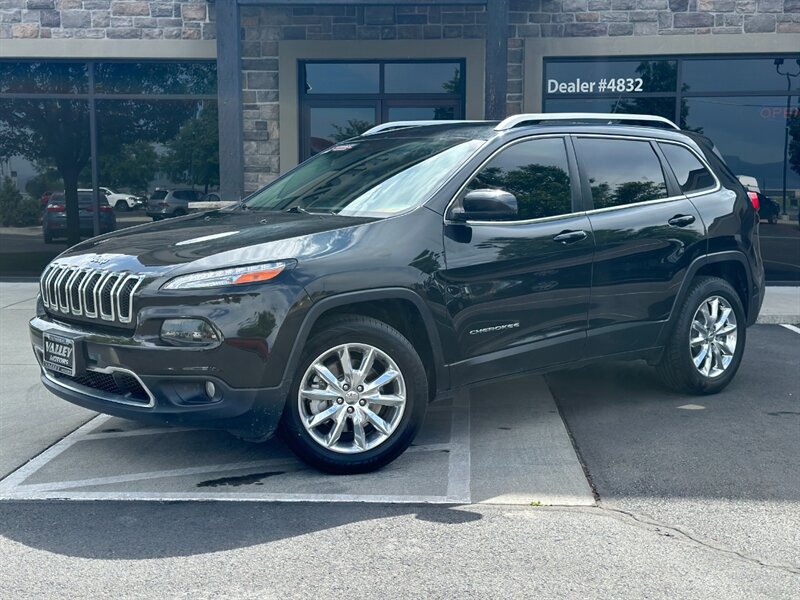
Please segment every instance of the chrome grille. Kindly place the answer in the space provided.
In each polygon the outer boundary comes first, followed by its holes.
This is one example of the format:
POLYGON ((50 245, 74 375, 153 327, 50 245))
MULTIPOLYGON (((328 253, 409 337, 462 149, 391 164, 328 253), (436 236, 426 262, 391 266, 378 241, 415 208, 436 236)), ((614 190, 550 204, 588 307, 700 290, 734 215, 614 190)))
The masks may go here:
POLYGON ((40 285, 42 300, 46 308, 53 312, 90 318, 98 318, 105 321, 126 324, 131 323, 133 318, 133 296, 143 280, 143 275, 124 272, 117 272, 55 264, 47 267, 42 275, 40 285))

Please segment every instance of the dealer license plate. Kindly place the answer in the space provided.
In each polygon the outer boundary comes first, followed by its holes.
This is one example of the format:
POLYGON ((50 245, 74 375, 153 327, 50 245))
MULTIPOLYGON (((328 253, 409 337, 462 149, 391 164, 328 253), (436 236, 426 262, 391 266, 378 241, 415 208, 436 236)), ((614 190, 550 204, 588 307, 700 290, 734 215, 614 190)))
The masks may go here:
POLYGON ((59 335, 45 332, 43 335, 44 351, 43 356, 43 364, 46 369, 56 372, 74 377, 76 373, 75 346, 75 340, 59 335))

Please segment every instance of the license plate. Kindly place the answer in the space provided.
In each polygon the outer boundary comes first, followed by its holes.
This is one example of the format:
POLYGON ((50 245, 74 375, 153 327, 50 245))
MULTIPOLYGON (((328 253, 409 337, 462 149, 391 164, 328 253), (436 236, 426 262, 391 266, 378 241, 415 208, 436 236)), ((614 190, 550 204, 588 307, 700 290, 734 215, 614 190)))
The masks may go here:
POLYGON ((44 345, 43 362, 44 367, 49 370, 74 377, 76 373, 75 340, 60 335, 49 333, 43 333, 43 340, 44 345))

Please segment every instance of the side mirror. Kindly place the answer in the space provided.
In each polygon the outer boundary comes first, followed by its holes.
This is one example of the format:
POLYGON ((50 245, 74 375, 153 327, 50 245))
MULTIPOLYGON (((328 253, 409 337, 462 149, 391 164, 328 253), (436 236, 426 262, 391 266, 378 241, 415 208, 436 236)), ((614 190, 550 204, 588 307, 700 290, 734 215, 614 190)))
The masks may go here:
POLYGON ((505 221, 517 219, 518 213, 518 206, 516 197, 507 191, 495 189, 479 189, 468 192, 463 198, 460 207, 454 208, 451 214, 451 218, 456 221, 476 220, 495 221, 505 221))

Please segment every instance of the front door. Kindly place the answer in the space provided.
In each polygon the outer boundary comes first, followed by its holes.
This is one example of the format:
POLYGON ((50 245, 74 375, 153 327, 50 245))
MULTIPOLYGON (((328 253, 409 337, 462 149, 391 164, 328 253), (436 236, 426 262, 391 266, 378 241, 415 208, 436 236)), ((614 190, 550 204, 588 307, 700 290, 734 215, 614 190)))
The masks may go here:
POLYGON ((462 194, 477 189, 500 189, 514 194, 518 203, 518 218, 513 221, 488 221, 446 224, 444 240, 446 268, 441 275, 460 359, 451 366, 454 383, 462 384, 577 360, 582 357, 586 331, 593 248, 593 239, 588 219, 579 209, 579 189, 572 156, 563 137, 537 137, 514 142, 498 152, 472 177, 462 194))

